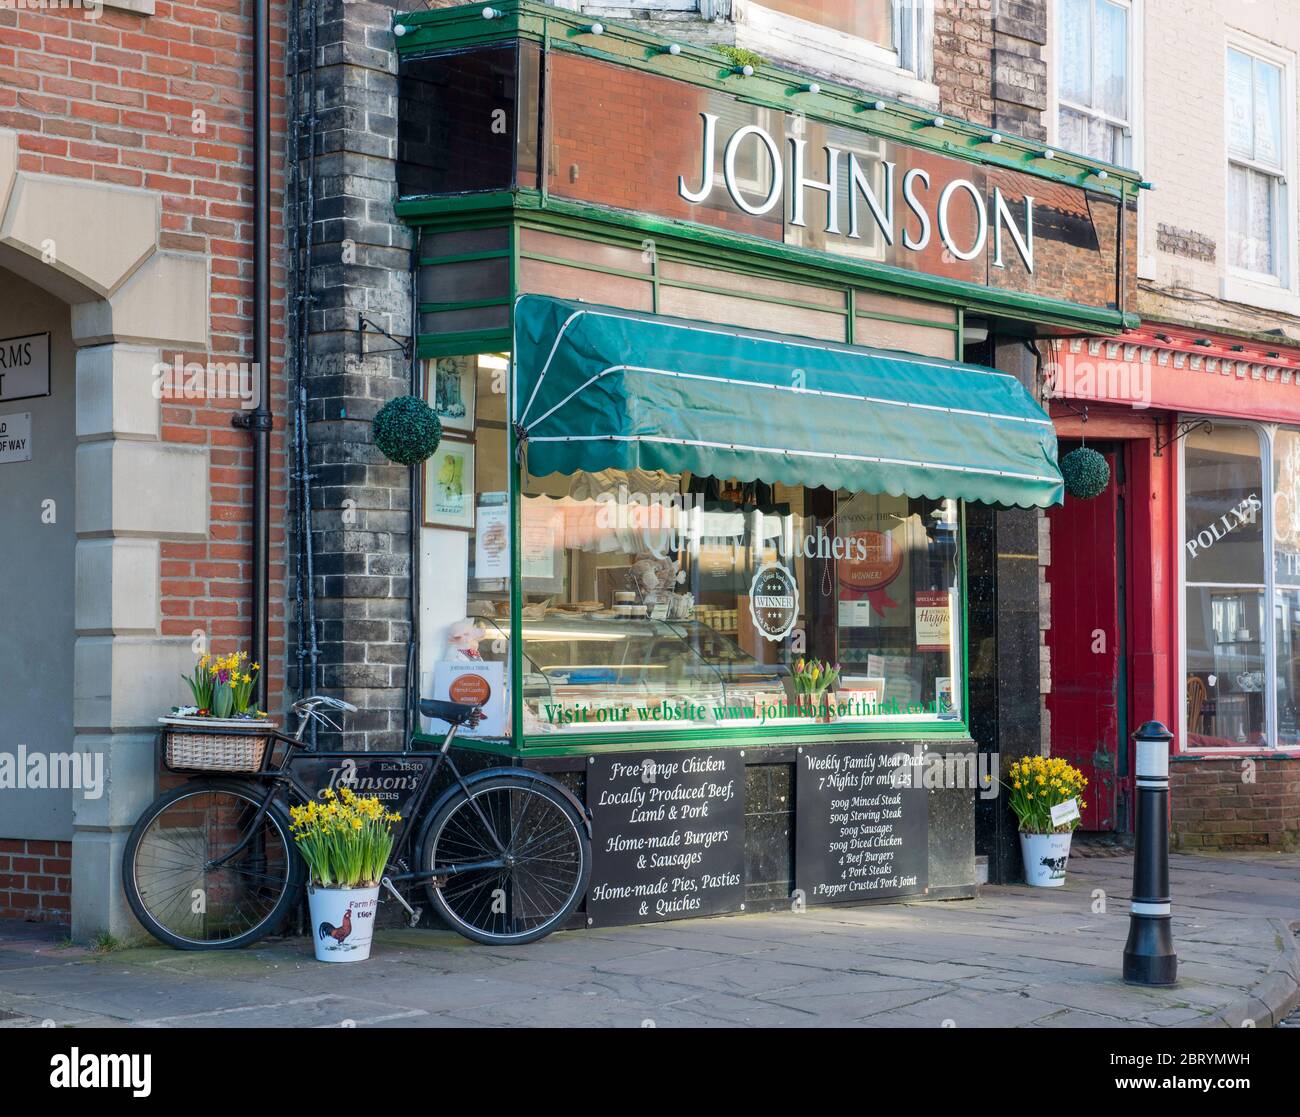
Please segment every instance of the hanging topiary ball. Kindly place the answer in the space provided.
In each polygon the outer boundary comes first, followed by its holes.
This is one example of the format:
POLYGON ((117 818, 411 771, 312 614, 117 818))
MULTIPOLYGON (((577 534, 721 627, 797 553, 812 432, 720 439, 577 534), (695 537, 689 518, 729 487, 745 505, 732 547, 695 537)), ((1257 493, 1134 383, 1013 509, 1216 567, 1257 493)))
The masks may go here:
POLYGON ((435 412, 424 400, 414 396, 403 396, 391 400, 380 409, 373 422, 373 437, 376 445, 387 458, 401 465, 415 465, 427 459, 437 450, 442 436, 441 424, 435 412))
POLYGON ((1060 467, 1066 491, 1073 497, 1080 499, 1092 499, 1101 494, 1109 484, 1111 471, 1108 463, 1101 453, 1086 447, 1081 447, 1068 452, 1060 461, 1060 467))

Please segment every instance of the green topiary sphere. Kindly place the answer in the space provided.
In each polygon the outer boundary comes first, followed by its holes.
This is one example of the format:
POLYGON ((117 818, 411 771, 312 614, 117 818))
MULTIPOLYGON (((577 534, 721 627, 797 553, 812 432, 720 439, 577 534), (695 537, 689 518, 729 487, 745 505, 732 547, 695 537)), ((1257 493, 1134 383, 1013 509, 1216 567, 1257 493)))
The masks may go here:
POLYGON ((1060 466, 1066 491, 1073 497, 1080 499, 1091 499, 1101 494, 1107 487, 1110 481, 1110 468, 1104 456, 1093 449, 1082 447, 1069 452, 1061 459, 1060 466))
POLYGON ((387 458, 399 464, 414 465, 426 460, 437 450, 442 434, 441 423, 432 408, 422 399, 412 396, 403 396, 391 400, 382 407, 373 421, 373 436, 375 444, 387 458))

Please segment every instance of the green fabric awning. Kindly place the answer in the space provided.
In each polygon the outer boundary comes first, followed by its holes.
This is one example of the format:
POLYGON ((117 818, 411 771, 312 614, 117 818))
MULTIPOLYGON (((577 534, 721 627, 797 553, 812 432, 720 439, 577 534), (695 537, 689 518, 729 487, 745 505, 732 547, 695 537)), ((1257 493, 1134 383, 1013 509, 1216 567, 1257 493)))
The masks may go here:
POLYGON ((528 294, 515 307, 514 421, 532 475, 642 469, 920 497, 949 498, 1028 507, 1061 503, 1063 489, 1052 422, 1014 376, 977 366, 895 352, 781 336, 528 294))

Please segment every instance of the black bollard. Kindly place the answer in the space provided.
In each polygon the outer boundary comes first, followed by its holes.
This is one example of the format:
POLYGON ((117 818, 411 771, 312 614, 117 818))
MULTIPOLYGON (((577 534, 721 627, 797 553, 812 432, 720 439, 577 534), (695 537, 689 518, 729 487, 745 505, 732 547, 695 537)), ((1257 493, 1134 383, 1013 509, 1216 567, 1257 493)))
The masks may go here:
POLYGON ((1177 962, 1171 931, 1171 901, 1169 883, 1169 743, 1174 736, 1161 722, 1149 721, 1133 734, 1136 741, 1136 842, 1129 936, 1123 954, 1123 980, 1135 984, 1165 986, 1176 984, 1177 962))

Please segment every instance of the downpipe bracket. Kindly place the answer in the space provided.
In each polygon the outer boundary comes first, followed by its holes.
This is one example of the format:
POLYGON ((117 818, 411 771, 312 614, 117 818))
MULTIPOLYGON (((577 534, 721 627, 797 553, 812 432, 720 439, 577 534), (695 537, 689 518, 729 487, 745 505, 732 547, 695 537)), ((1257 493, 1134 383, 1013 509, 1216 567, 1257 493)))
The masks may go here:
POLYGON ((231 419, 232 427, 243 430, 254 431, 273 431, 273 417, 267 412, 252 411, 234 414, 231 419))

